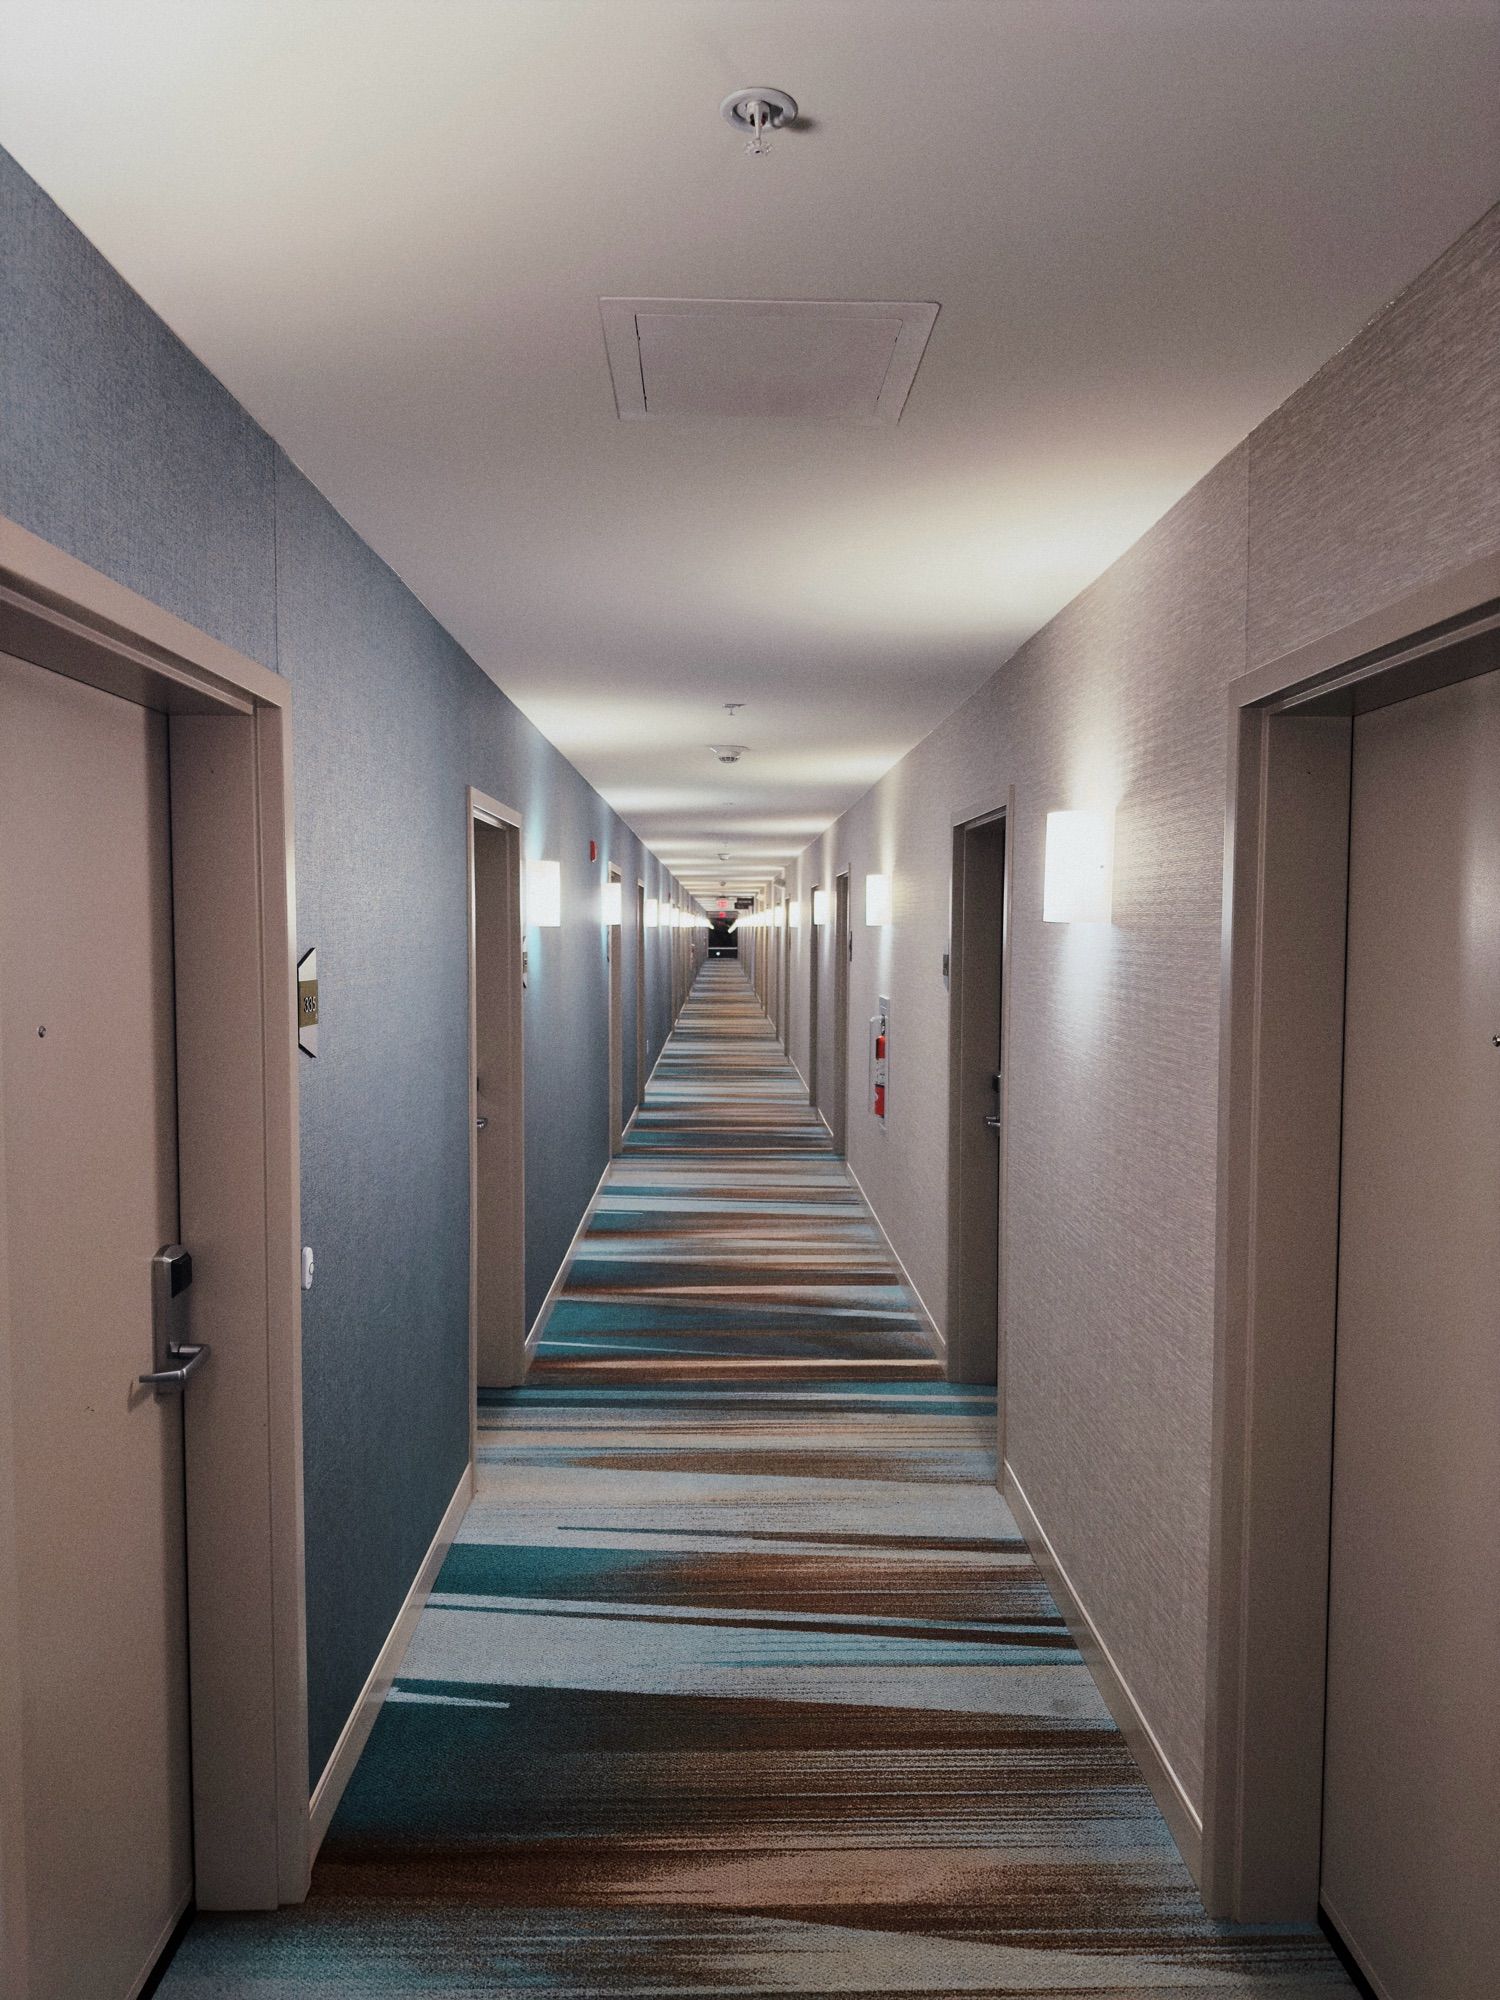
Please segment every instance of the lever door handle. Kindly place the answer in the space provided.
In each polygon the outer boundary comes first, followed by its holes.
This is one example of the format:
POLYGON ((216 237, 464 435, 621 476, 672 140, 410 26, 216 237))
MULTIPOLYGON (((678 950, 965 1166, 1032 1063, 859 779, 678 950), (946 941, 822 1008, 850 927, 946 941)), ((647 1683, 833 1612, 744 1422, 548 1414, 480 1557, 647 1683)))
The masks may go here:
POLYGON ((172 1359, 179 1365, 143 1374, 137 1378, 140 1384, 152 1386, 158 1397, 183 1391, 190 1377, 209 1357, 212 1348, 207 1344, 196 1345, 184 1343, 173 1345, 169 1351, 172 1359))
POLYGON ((1002 1129, 1003 1120, 998 1115, 987 1115, 985 1119, 986 1126, 993 1131, 998 1132, 1002 1129))

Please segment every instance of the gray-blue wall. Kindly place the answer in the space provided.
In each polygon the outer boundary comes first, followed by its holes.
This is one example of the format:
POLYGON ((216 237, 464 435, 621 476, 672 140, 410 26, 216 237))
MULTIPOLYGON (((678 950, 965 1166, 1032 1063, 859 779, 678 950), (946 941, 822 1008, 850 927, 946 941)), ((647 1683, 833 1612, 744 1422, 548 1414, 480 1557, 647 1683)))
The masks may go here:
MULTIPOLYGON (((525 853, 562 861, 564 925, 532 936, 525 1028, 528 1319, 537 1311, 607 1158, 607 974, 598 894, 613 860, 626 880, 624 1102, 634 1096, 633 883, 642 876, 650 896, 671 890, 665 870, 22 171, 0 150, 0 512, 290 679, 294 689, 297 900, 301 947, 318 946, 322 1012, 319 1059, 302 1064, 303 1239, 317 1251, 317 1284, 304 1300, 304 1398, 311 1768, 320 1772, 396 1614, 467 1459, 467 1017, 465 789, 471 783, 523 814, 525 853)), ((668 1029, 668 937, 648 937, 649 1060, 668 1029)))

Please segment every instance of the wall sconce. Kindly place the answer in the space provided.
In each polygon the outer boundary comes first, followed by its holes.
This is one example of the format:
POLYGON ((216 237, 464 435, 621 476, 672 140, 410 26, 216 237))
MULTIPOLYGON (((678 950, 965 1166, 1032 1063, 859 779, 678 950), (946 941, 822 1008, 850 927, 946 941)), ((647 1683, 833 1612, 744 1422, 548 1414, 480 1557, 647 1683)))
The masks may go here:
POLYGON ((1043 920, 1065 923, 1107 923, 1111 921, 1114 820, 1113 812, 1067 810, 1049 812, 1046 818, 1043 920))
POLYGON ((787 906, 789 926, 793 929, 800 929, 800 914, 801 908, 800 899, 791 901, 787 906))
POLYGON ((623 912, 623 884, 619 881, 607 881, 603 886, 603 922, 608 926, 617 927, 622 924, 623 912))
POLYGON ((647 898, 645 902, 644 915, 645 926, 648 930, 657 928, 658 920, 658 902, 656 898, 647 898))
POLYGON ((774 907, 773 918, 774 926, 779 929, 785 927, 786 919, 786 909, 783 903, 778 902, 774 907))
POLYGON ((891 920, 891 880, 887 874, 870 874, 865 877, 866 924, 870 926, 887 926, 891 920))
POLYGON ((526 922, 527 928, 558 927, 561 922, 560 861, 536 858, 527 862, 525 884, 526 922))
POLYGON ((825 927, 828 919, 829 891, 818 889, 813 892, 811 918, 814 927, 825 927))

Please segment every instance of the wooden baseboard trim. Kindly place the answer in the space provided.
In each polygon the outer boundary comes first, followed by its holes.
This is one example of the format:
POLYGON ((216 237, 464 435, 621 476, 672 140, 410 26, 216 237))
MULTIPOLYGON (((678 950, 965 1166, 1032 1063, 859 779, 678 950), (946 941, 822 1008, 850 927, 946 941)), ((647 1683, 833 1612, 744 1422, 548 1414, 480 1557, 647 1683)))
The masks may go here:
POLYGON ((315 1857, 388 1692, 398 1674, 426 1600, 474 1493, 474 1469, 471 1463, 461 1477, 407 1595, 313 1793, 309 1811, 309 1861, 315 1857))
POLYGON ((905 1288, 911 1296, 938 1359, 945 1359, 947 1352, 946 1338, 912 1279, 878 1212, 846 1156, 843 1163, 847 1176, 864 1202, 887 1253, 895 1265, 905 1288))
POLYGON ((179 1931, 183 1930, 193 1903, 192 1888, 183 1893, 174 1913, 166 1923, 148 1955, 142 1970, 132 1983, 124 2000, 134 2000, 150 1986, 177 1943, 179 1931))
MULTIPOLYGON (((616 1154, 608 1161, 582 1215, 526 1338, 525 1353, 528 1363, 533 1355, 549 1315, 565 1283, 569 1268, 592 1219, 608 1180, 611 1169, 621 1154, 616 1154)), ((665 1041, 650 1068, 640 1102, 632 1111, 622 1130, 622 1147, 635 1125, 647 1091, 666 1052, 665 1041)))
POLYGON ((1194 1881, 1201 1886, 1203 1859, 1203 1829, 1201 1815, 1184 1788, 1094 1620, 1084 1604, 1008 1461, 1004 1467, 1002 1492, 1072 1636, 1163 1815, 1194 1881))
POLYGON ((608 1161, 589 1199, 526 1338, 525 1351, 527 1362, 532 1358, 552 1309, 565 1285, 568 1272, 597 1208, 617 1155, 608 1161))

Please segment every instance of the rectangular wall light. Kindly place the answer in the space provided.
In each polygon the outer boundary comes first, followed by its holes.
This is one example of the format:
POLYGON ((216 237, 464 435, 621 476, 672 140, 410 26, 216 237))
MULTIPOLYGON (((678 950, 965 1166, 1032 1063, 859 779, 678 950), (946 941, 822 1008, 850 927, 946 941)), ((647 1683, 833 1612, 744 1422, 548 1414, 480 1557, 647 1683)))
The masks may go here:
POLYGON ((891 880, 887 874, 870 874, 865 877, 865 892, 866 924, 872 926, 887 926, 891 920, 891 880))
POLYGON ((525 921, 528 928, 559 927, 561 920, 560 861, 536 858, 527 862, 525 883, 526 901, 525 921))
POLYGON ((814 891, 812 901, 812 923, 814 927, 825 927, 828 920, 829 891, 819 889, 814 891))
POLYGON ((622 925, 623 907, 623 884, 619 881, 608 881, 603 886, 603 922, 608 926, 616 927, 622 925))
POLYGON ((795 899, 788 904, 788 923, 792 929, 800 929, 801 915, 801 908, 800 899, 795 899))
POLYGON ((1113 813, 1081 810, 1050 811, 1046 819, 1043 920, 1061 923, 1108 923, 1111 919, 1114 824, 1113 813))
POLYGON ((645 926, 648 930, 657 928, 658 918, 658 904, 656 898, 647 898, 645 902, 644 913, 645 926))

